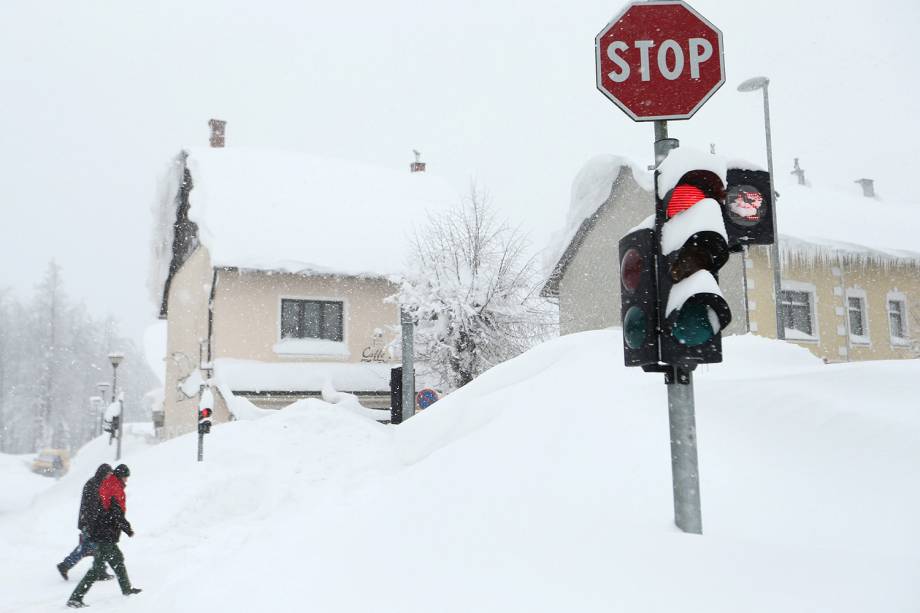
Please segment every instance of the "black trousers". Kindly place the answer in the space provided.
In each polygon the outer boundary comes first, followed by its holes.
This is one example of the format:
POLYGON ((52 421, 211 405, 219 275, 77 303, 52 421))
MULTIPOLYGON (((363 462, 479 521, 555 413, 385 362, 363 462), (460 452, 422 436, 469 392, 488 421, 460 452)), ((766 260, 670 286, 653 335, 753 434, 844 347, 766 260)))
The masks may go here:
POLYGON ((122 593, 126 593, 132 587, 127 574, 123 555, 116 543, 97 542, 93 565, 77 586, 69 599, 81 601, 83 597, 89 590, 93 583, 105 575, 105 566, 107 562, 115 573, 122 593))

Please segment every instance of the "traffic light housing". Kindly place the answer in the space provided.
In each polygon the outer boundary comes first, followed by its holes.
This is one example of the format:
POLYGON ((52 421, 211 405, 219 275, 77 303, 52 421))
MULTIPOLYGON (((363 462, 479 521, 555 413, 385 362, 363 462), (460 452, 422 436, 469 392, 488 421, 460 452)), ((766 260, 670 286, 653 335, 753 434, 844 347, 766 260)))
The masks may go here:
POLYGON ((726 175, 726 194, 723 215, 730 251, 740 251, 744 245, 769 245, 775 241, 773 222, 774 208, 770 177, 768 171, 742 168, 728 168, 726 175))
POLYGON ((656 171, 656 214, 660 224, 660 244, 657 279, 660 314, 660 361, 666 364, 688 366, 722 361, 721 332, 731 321, 731 311, 718 286, 718 270, 728 262, 729 244, 723 216, 724 186, 721 176, 710 169, 691 169, 681 174, 676 184, 661 195, 660 172, 656 171))
POLYGON ((110 420, 105 422, 103 429, 106 433, 107 431, 110 435, 109 444, 118 436, 120 420, 120 415, 113 415, 110 420))
POLYGON ((198 434, 205 434, 209 433, 212 425, 211 419, 213 410, 210 408, 199 408, 198 415, 198 434))
POLYGON ((619 241, 621 316, 624 346, 624 358, 626 366, 639 366, 657 363, 659 357, 657 328, 658 324, 658 299, 655 268, 656 251, 655 246, 654 218, 650 218, 644 226, 633 230, 619 241))

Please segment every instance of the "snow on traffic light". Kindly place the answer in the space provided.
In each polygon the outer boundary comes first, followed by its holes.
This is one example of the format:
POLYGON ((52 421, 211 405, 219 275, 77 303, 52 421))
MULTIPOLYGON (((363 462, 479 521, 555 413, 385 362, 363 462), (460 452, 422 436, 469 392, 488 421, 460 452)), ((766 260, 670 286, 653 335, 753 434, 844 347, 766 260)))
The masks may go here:
POLYGON ((660 360, 666 364, 689 365, 722 361, 721 332, 731 321, 731 311, 718 285, 717 272, 728 262, 729 246, 723 215, 725 196, 725 163, 714 156, 701 154, 687 149, 673 150, 656 172, 656 219, 660 225, 660 244, 657 279, 660 314, 660 360))

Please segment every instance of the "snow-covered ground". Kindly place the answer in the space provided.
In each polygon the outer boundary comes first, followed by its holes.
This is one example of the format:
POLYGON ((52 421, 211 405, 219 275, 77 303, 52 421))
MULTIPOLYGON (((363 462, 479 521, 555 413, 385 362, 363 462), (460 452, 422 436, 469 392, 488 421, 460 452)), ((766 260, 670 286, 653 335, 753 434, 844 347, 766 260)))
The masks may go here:
MULTIPOLYGON (((696 378, 704 536, 685 535, 673 527, 666 396, 661 377, 623 368, 618 331, 599 331, 558 338, 496 368, 399 427, 386 426, 319 401, 307 401, 264 418, 216 426, 206 440, 205 463, 195 462, 196 438, 190 435, 150 447, 134 436, 125 457, 133 472, 128 485, 128 512, 137 536, 121 540, 131 578, 145 592, 125 600, 112 581, 95 585, 85 599, 97 611, 287 612, 650 611, 753 612, 915 612, 920 610, 920 495, 916 474, 920 461, 920 360, 825 366, 801 348, 750 336, 725 340, 726 363, 702 368, 696 378)), ((0 509, 0 612, 58 611, 90 562, 82 561, 65 584, 53 568, 76 543, 75 517, 81 485, 100 461, 111 461, 112 450, 99 438, 74 457, 71 473, 36 490, 26 486, 22 458, 1 458, 2 484, 22 489, 23 505, 0 509)))

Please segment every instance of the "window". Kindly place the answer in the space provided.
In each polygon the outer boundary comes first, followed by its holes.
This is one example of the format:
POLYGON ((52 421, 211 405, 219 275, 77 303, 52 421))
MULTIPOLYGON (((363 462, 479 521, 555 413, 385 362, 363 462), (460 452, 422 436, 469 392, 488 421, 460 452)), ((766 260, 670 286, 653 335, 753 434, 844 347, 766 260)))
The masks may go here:
POLYGON ((860 297, 849 296, 847 299, 848 315, 851 336, 865 337, 866 333, 864 299, 860 297))
POLYGON ((811 298, 812 294, 806 291, 783 290, 781 293, 781 312, 783 324, 786 329, 796 330, 808 336, 814 336, 814 330, 812 314, 811 298))
POLYGON ((890 334, 893 339, 903 339, 907 338, 905 322, 905 301, 888 299, 888 314, 890 334))
POLYGON ((335 301, 302 300, 282 299, 281 318, 281 339, 320 339, 341 342, 343 338, 343 303, 335 301))

